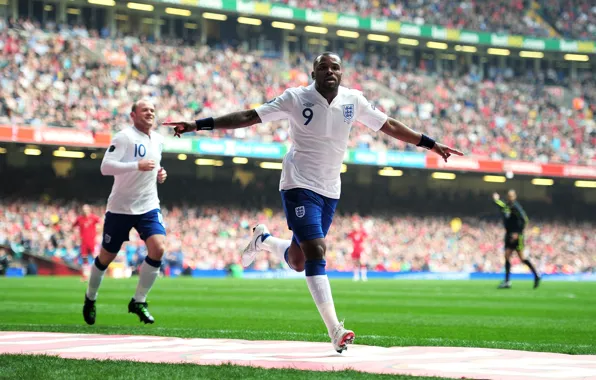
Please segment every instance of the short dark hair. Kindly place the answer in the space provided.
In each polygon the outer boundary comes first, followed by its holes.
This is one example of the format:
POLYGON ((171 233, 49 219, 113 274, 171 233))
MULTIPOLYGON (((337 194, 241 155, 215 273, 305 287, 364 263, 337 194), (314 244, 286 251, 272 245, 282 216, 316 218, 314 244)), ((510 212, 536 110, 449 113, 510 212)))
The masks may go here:
POLYGON ((317 56, 313 62, 313 69, 321 58, 325 56, 334 56, 338 58, 340 63, 341 63, 341 58, 338 54, 330 51, 326 51, 317 56))
POLYGON ((137 109, 138 103, 140 103, 142 101, 150 102, 146 99, 138 99, 140 100, 136 100, 133 104, 131 108, 131 112, 136 112, 136 107, 137 109))

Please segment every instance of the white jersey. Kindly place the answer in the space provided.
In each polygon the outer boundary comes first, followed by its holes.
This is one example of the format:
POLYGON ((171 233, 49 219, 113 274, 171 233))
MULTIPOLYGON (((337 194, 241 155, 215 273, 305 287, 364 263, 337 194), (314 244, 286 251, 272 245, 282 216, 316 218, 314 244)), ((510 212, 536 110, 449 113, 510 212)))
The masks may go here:
POLYGON ((284 119, 290 119, 290 134, 292 146, 284 158, 279 190, 287 190, 295 188, 304 188, 330 198, 339 199, 341 191, 340 173, 353 123, 358 121, 375 131, 381 130, 388 117, 368 102, 361 92, 340 86, 338 94, 330 104, 316 89, 314 83, 307 87, 289 88, 280 96, 257 108, 256 111, 263 123, 284 119))
POLYGON ((103 175, 114 175, 114 183, 107 204, 107 211, 119 214, 140 215, 160 207, 157 189, 157 175, 160 165, 164 140, 163 136, 153 131, 150 132, 150 136, 138 130, 134 126, 130 126, 117 133, 112 140, 110 146, 106 152, 101 165, 101 171, 103 175), (151 171, 139 171, 137 162, 143 159, 155 160, 156 168, 151 171))

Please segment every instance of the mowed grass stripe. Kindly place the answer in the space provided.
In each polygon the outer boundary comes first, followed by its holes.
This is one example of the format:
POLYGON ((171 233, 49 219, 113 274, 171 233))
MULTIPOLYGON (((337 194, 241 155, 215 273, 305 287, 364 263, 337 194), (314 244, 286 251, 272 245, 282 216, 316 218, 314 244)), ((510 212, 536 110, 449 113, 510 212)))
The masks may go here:
POLYGON ((314 378, 324 380, 342 380, 347 378, 357 380, 428 380, 440 378, 368 374, 354 371, 320 372, 304 371, 289 369, 265 369, 230 365, 212 366, 199 366, 192 364, 169 364, 141 363, 125 361, 110 361, 61 359, 56 357, 48 356, 6 355, 0 357, 0 378, 13 379, 57 379, 62 380, 66 378, 81 379, 96 379, 100 380, 109 379, 160 379, 210 379, 219 380, 223 379, 296 380, 310 380, 314 378))
MULTIPOLYGON (((380 325, 391 324, 398 322, 417 327, 433 326, 442 327, 485 327, 489 326, 502 327, 532 328, 537 330, 546 329, 563 329, 568 326, 574 331, 591 331, 593 319, 583 314, 548 313, 543 316, 538 316, 529 309, 513 315, 502 310, 496 310, 493 315, 485 315, 472 308, 454 308, 456 309, 417 307, 387 309, 371 308, 364 310, 345 306, 337 306, 339 314, 348 315, 352 324, 380 325), (558 314, 566 318, 567 325, 562 325, 558 314)), ((278 309, 271 309, 261 305, 241 306, 224 302, 204 303, 193 306, 180 306, 155 302, 151 304, 151 311, 165 320, 170 317, 182 320, 186 318, 195 319, 217 315, 217 319, 212 323, 220 323, 221 319, 236 320, 242 315, 263 321, 269 321, 275 325, 279 318, 294 321, 310 320, 319 321, 319 314, 313 312, 314 304, 310 303, 303 308, 291 303, 277 304, 278 309), (289 307, 293 307, 289 315, 289 307)), ((27 307, 48 314, 72 316, 81 312, 80 302, 65 302, 55 303, 45 302, 27 302, 27 307)), ((126 320, 131 319, 126 314, 126 302, 117 299, 111 300, 102 299, 97 305, 99 315, 104 317, 111 316, 126 320)), ((3 301, 0 314, 18 314, 22 319, 28 315, 23 312, 23 302, 3 301)), ((69 318, 74 325, 81 322, 75 318, 69 318)), ((38 315, 31 315, 38 319, 38 315)), ((271 328, 272 324, 265 327, 271 328)))

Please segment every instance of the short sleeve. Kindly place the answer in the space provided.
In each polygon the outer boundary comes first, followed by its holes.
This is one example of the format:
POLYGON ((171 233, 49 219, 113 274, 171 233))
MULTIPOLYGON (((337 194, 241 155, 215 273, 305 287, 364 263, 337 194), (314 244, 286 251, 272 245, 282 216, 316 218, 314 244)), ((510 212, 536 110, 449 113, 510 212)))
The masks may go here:
POLYGON ((260 106, 256 108, 256 112, 263 123, 285 119, 290 117, 292 108, 292 97, 290 92, 287 90, 280 96, 275 98, 260 106))
POLYGON ((365 125, 369 128, 375 131, 379 131, 388 119, 388 116, 379 110, 372 104, 360 93, 358 96, 358 106, 359 108, 358 113, 357 120, 365 125))

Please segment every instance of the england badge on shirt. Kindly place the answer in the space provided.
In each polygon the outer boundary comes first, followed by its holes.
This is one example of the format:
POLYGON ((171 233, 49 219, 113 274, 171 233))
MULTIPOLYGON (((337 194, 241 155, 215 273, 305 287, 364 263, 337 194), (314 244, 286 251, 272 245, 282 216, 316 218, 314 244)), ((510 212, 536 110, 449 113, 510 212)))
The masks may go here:
POLYGON ((354 104, 344 104, 346 105, 342 105, 344 120, 346 123, 350 123, 353 120, 354 116, 354 104))

